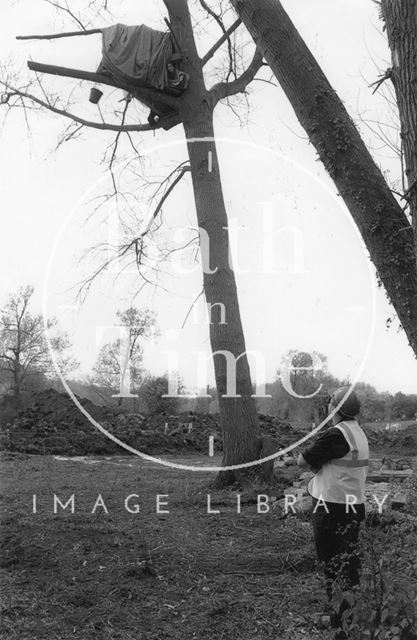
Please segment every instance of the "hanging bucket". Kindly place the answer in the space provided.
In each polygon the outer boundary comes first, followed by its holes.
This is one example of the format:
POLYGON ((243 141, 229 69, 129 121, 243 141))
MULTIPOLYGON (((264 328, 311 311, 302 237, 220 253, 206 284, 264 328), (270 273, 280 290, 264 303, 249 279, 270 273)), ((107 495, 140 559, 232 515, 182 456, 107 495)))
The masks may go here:
POLYGON ((89 101, 94 104, 98 104, 100 100, 103 95, 103 92, 99 89, 95 87, 93 87, 92 89, 91 87, 89 101))

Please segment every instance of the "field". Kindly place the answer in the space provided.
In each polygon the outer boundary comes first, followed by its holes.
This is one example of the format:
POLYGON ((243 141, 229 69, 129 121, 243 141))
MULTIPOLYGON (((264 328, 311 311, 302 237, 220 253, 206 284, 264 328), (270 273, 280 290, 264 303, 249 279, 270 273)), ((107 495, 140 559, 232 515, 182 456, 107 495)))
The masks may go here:
MULTIPOLYGON (((330 639, 333 633, 320 627, 320 616, 327 608, 321 571, 316 562, 309 516, 284 518, 281 508, 270 509, 268 513, 257 513, 256 495, 277 496, 298 472, 296 468, 279 471, 274 488, 258 487, 242 492, 241 513, 237 513, 236 491, 210 492, 211 473, 179 470, 127 456, 99 457, 74 460, 57 457, 4 453, 2 465, 2 560, 1 603, 3 622, 0 638, 10 640, 140 640, 180 639, 185 640, 251 640, 258 638, 275 640, 330 639), (74 513, 58 508, 54 514, 54 493, 64 505, 74 493, 74 513), (139 504, 139 513, 128 513, 124 500, 131 494, 137 494, 127 502, 132 511, 139 504), (211 509, 220 513, 207 513, 207 494, 211 497, 211 509), (160 498, 160 513, 156 512, 157 494, 160 498), (37 495, 34 514, 33 494, 37 495)), ((182 455, 181 462, 198 466, 205 460, 201 455, 182 455)))
POLYGON ((326 638, 326 632, 315 628, 314 616, 325 608, 322 582, 315 565, 310 523, 293 518, 281 519, 279 510, 257 515, 254 493, 244 495, 240 515, 231 493, 212 493, 212 508, 220 514, 207 514, 207 496, 211 474, 174 470, 131 458, 118 458, 95 464, 57 460, 52 457, 19 457, 2 463, 2 504, 3 556, 2 601, 3 619, 2 638, 23 640, 86 639, 160 640, 167 638, 251 639, 255 638, 326 638), (53 493, 64 502, 75 493, 75 514, 61 510, 53 514, 53 493), (156 494, 169 494, 169 514, 156 514, 156 494), (124 507, 124 500, 130 494, 138 494, 141 499, 131 500, 131 506, 140 501, 140 514, 129 514, 124 507), (91 512, 100 493, 109 512, 99 508, 93 516, 91 512), (33 513, 32 494, 37 494, 37 514, 33 513))

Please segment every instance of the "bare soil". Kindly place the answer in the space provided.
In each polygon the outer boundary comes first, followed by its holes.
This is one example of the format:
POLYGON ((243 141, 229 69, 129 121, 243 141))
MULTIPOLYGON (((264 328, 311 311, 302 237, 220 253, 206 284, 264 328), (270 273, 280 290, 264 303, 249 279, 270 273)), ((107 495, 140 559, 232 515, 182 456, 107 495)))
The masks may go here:
MULTIPOLYGON (((310 522, 293 517, 283 518, 279 509, 258 515, 255 502, 258 492, 273 496, 283 490, 281 485, 274 488, 259 487, 243 493, 240 515, 236 511, 236 492, 212 492, 209 487, 213 473, 172 469, 131 457, 113 457, 95 464, 20 454, 8 454, 2 464, 1 505, 2 558, 1 605, 3 622, 0 637, 9 640, 90 640, 147 640, 184 639, 231 640, 331 638, 330 632, 319 628, 317 616, 326 609, 323 580, 316 564, 310 522), (64 503, 75 494, 75 514, 60 510, 54 515, 54 493, 64 503), (124 502, 129 494, 139 494, 130 504, 140 503, 140 512, 134 515, 125 511, 124 502), (169 514, 156 514, 156 498, 158 494, 167 496, 169 514), (92 514, 93 507, 100 494, 109 512, 100 507, 92 514), (211 495, 211 508, 221 513, 207 514, 207 493, 211 495), (33 494, 37 494, 37 514, 33 513, 33 494)), ((200 456, 182 456, 182 462, 199 465, 207 461, 200 456)))

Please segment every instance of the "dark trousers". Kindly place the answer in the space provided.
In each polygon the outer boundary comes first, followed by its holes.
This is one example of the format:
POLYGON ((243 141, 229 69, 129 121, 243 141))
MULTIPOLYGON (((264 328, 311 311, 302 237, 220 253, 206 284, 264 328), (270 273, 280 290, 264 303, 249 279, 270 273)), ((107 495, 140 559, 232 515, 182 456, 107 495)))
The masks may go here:
MULTIPOLYGON (((327 503, 328 514, 322 505, 313 514, 313 527, 316 550, 319 560, 323 562, 326 580, 326 590, 330 602, 338 588, 348 591, 359 584, 360 574, 360 558, 358 548, 358 537, 360 525, 365 516, 364 505, 356 505, 357 513, 353 513, 351 508, 347 514, 345 506, 333 503, 327 503)), ((351 607, 347 601, 343 600, 339 608, 332 617, 332 625, 340 628, 343 613, 351 607)), ((317 501, 313 500, 313 510, 317 501)))

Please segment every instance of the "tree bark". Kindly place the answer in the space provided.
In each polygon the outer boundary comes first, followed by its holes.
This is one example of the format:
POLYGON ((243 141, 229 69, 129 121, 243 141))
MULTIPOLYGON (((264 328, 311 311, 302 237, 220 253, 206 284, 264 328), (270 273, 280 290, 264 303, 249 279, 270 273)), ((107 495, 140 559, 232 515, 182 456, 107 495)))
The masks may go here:
MULTIPOLYGON (((238 358, 236 365, 236 393, 241 397, 224 397, 227 390, 227 372, 226 359, 222 354, 214 357, 215 378, 219 397, 220 417, 223 435, 224 451, 223 466, 237 465, 258 459, 258 449, 259 427, 248 360, 239 307, 235 276, 229 261, 229 249, 228 220, 223 194, 213 128, 213 115, 214 101, 204 85, 201 61, 198 56, 186 0, 164 0, 169 12, 171 24, 181 48, 184 70, 193 78, 189 88, 184 95, 180 112, 187 141, 197 216, 199 227, 208 234, 210 249, 210 271, 203 274, 204 291, 207 303, 224 305, 227 323, 221 324, 220 307, 213 308, 213 317, 210 326, 210 340, 212 352, 225 351, 238 358)), ((231 471, 219 473, 215 483, 217 487, 224 486, 248 473, 231 471)))
POLYGON ((411 347, 417 356, 417 272, 414 242, 408 219, 395 199, 379 168, 374 161, 343 104, 278 0, 229 0, 244 23, 286 94, 299 120, 346 204, 362 236, 388 296, 396 311, 408 338, 411 347))
POLYGON ((412 220, 416 261, 417 265, 417 4, 415 0, 403 0, 399 2, 395 0, 382 0, 381 6, 392 56, 392 67, 390 71, 390 76, 394 86, 399 110, 401 129, 401 137, 408 188, 405 196, 409 204, 412 220))
MULTIPOLYGON (((210 249, 210 270, 216 273, 203 273, 203 282, 206 301, 212 305, 219 303, 225 307, 226 324, 221 324, 220 307, 213 308, 210 330, 210 340, 212 352, 224 351, 232 354, 235 359, 239 358, 236 364, 236 394, 242 397, 224 397, 227 391, 227 364, 225 356, 220 354, 214 357, 215 376, 219 399, 220 420, 222 425, 224 454, 223 465, 234 465, 244 463, 258 458, 256 439, 258 435, 258 422, 244 336, 239 307, 237 290, 234 273, 229 264, 229 240, 227 227, 228 223, 218 165, 211 111, 199 109, 184 125, 188 146, 198 223, 208 236, 210 249), (208 153, 212 154, 212 172, 209 171, 208 153)), ((232 481, 243 474, 223 472, 219 477, 217 485, 232 481)))

